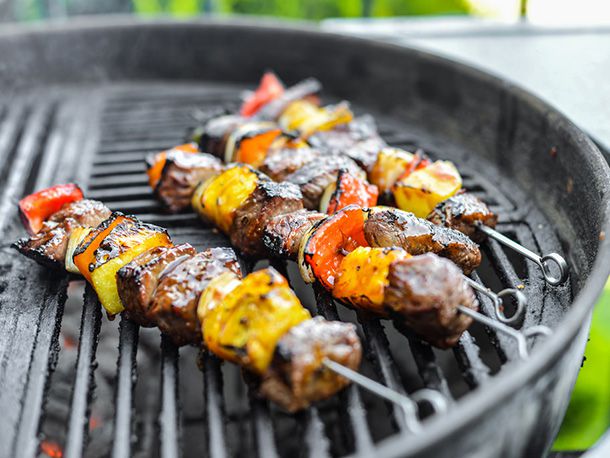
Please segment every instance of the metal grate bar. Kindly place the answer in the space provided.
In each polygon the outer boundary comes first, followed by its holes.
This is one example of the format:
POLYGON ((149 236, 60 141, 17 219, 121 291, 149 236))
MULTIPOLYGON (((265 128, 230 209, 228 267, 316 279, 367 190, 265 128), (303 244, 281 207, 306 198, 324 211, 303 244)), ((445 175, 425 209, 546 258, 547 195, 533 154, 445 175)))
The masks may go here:
POLYGON ((121 210, 130 213, 135 213, 137 214, 145 212, 149 212, 153 210, 159 210, 159 205, 154 199, 150 198, 148 199, 143 199, 128 201, 122 201, 108 202, 108 207, 112 210, 121 210))
POLYGON ((475 388, 487 382, 490 377, 490 370, 480 357, 480 350, 473 337, 468 331, 465 331, 460 338, 458 344, 453 351, 459 366, 466 381, 471 388, 475 388))
POLYGON ((179 409, 178 374, 178 362, 179 354, 178 349, 171 341, 169 337, 162 335, 161 342, 161 386, 162 390, 161 403, 161 409, 159 417, 161 448, 161 456, 164 458, 176 458, 181 456, 181 425, 179 409))
POLYGON ((150 197, 151 191, 149 186, 126 186, 121 188, 94 190, 89 191, 88 198, 100 200, 106 202, 117 198, 126 199, 134 199, 150 197))
MULTIPOLYGON (((490 338, 491 343, 495 347, 502 362, 511 361, 517 358, 516 349, 516 345, 509 338, 490 329, 485 327, 486 331, 490 338)), ((493 317, 495 313, 493 304, 491 300, 485 296, 476 292, 481 312, 490 317, 493 317)), ((481 280, 476 272, 472 272, 471 278, 481 284, 481 280)))
POLYGON ((95 357, 97 346, 97 337, 99 333, 101 324, 101 306, 94 291, 88 284, 85 290, 83 308, 81 319, 81 326, 77 360, 70 410, 70 415, 64 456, 71 458, 77 458, 83 455, 88 433, 90 411, 89 406, 92 396, 95 365, 95 357))
MULTIPOLYGON (((348 435, 355 441, 355 454, 362 454, 371 453, 373 447, 373 443, 366 419, 366 412, 358 389, 355 385, 351 384, 340 394, 342 407, 341 411, 343 417, 347 416, 353 434, 348 435)), ((319 283, 314 283, 314 292, 319 314, 328 320, 339 320, 339 316, 335 305, 330 296, 319 283)))
POLYGON ((299 415, 305 425, 305 443, 307 444, 308 450, 307 456, 311 458, 321 458, 330 456, 330 445, 329 440, 324 430, 324 425, 319 415, 317 407, 312 407, 299 415))
POLYGON ((110 155, 130 153, 145 153, 159 151, 170 148, 176 144, 172 140, 174 137, 178 142, 183 137, 179 136, 176 136, 163 142, 156 141, 143 143, 138 141, 132 142, 123 142, 106 146, 98 150, 98 155, 101 156, 96 159, 96 163, 104 163, 100 162, 104 156, 110 155))
POLYGON ((44 395, 49 375, 55 367, 59 350, 58 337, 66 297, 67 278, 63 276, 52 276, 42 279, 37 275, 32 275, 33 269, 28 265, 22 265, 23 271, 17 278, 26 278, 25 282, 13 282, 15 289, 9 288, 6 293, 22 299, 16 304, 20 310, 8 310, 8 306, 2 308, 3 313, 16 317, 13 330, 9 330, 2 326, 0 332, 4 337, 0 342, 0 348, 10 353, 10 359, 2 361, 0 372, 0 405, 7 407, 0 419, 0 455, 26 457, 34 457, 38 446, 38 433, 44 402, 44 395), (13 437, 14 415, 18 415, 21 406, 28 406, 27 410, 22 408, 17 429, 13 437), (40 281, 50 285, 40 293, 40 281), (5 374, 10 374, 10 380, 4 380, 5 374), (14 438, 12 451, 8 450, 14 438), (8 343, 18 343, 16 348, 8 343), (26 303, 31 307, 21 307, 26 303), (34 342, 32 349, 29 342, 34 342))
POLYGON ((148 183, 145 176, 140 173, 131 175, 111 176, 105 176, 91 179, 89 182, 89 186, 90 190, 107 188, 120 186, 141 185, 145 185, 148 183))
POLYGON ((140 161, 136 163, 116 164, 112 164, 97 166, 95 166, 93 172, 91 176, 94 178, 103 176, 122 175, 128 174, 141 173, 145 172, 145 165, 143 161, 140 161))
POLYGON ((27 178, 37 155, 43 152, 50 121, 55 111, 50 104, 41 103, 33 108, 25 123, 21 136, 16 139, 14 159, 10 165, 9 173, 4 184, 3 191, 0 201, 0 233, 2 233, 10 215, 15 211, 14 204, 24 193, 28 184, 27 178))
POLYGON ((139 326, 122 315, 119 327, 119 347, 118 368, 116 385, 114 431, 113 447, 112 454, 114 458, 126 458, 132 455, 131 447, 132 443, 133 415, 133 392, 135 387, 137 374, 137 353, 139 334, 139 326))
POLYGON ((212 458, 222 458, 226 457, 228 452, 226 439, 225 422, 224 403, 222 387, 223 386, 221 370, 220 371, 221 360, 204 350, 202 354, 203 377, 205 406, 205 419, 208 450, 208 455, 212 458))
MULTIPOLYGON (((399 380, 394 368, 396 367, 390 352, 389 345, 382 326, 378 319, 372 319, 364 314, 359 312, 358 319, 362 326, 365 336, 365 346, 368 342, 368 350, 364 353, 371 362, 376 370, 381 382, 389 388, 401 393, 406 394, 402 385, 399 380)), ((391 404, 392 415, 397 427, 401 430, 407 429, 404 417, 404 412, 395 404, 391 404)))
POLYGON ((412 332, 405 330, 401 331, 407 335, 407 337, 411 351, 420 375, 426 387, 438 391, 444 395, 447 400, 452 399, 452 395, 449 389, 447 381, 437 361, 431 346, 417 337, 412 332))
POLYGON ((278 455, 273 432, 273 426, 270 414, 268 401, 263 400, 255 396, 254 390, 249 390, 249 398, 252 422, 254 431, 254 436, 257 453, 258 458, 276 458, 278 455))
POLYGON ((117 164, 142 163, 148 154, 154 153, 163 149, 163 148, 155 149, 157 148, 140 151, 120 152, 113 153, 103 156, 99 156, 95 159, 94 166, 117 164))

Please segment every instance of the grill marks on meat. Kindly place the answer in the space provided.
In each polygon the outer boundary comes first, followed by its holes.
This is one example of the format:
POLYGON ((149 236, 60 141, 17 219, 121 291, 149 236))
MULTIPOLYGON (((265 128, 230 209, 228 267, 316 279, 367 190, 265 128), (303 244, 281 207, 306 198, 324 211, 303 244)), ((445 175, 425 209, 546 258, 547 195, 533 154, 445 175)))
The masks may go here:
POLYGON ((278 404, 288 411, 293 412, 304 408, 316 401, 327 398, 349 384, 348 380, 326 368, 323 364, 323 358, 328 358, 353 370, 358 370, 362 354, 361 345, 353 324, 327 321, 320 316, 303 322, 289 330, 279 341, 274 354, 274 358, 266 374, 261 377, 259 389, 260 393, 278 404))
POLYGON ((160 278, 149 309, 149 316, 154 317, 159 328, 162 332, 170 336, 176 345, 196 344, 202 341, 201 328, 197 315, 197 308, 200 295, 211 280, 225 272, 231 271, 239 275, 241 274, 239 265, 232 249, 228 248, 211 248, 195 255, 180 263, 177 267, 160 278))
POLYGON ((172 150, 167 155, 165 165, 162 171, 160 179, 154 191, 156 196, 163 206, 173 213, 185 210, 190 207, 191 198, 198 184, 221 172, 223 168, 221 161, 212 155, 203 153, 189 153, 178 150, 172 150))
POLYGON ((437 205, 427 218, 431 222, 436 225, 447 227, 461 232, 477 242, 484 240, 484 234, 476 229, 476 224, 482 224, 494 228, 497 222, 497 216, 488 207, 485 203, 472 194, 465 192, 453 196, 437 205))
POLYGON ((309 229, 320 220, 324 219, 327 215, 315 211, 303 210, 292 213, 276 216, 266 224, 263 237, 263 242, 269 253, 273 256, 297 260, 300 243, 302 238, 309 229))
POLYGON ((24 255, 33 259, 41 264, 64 268, 65 262, 65 257, 70 236, 74 229, 80 227, 96 227, 110 216, 111 212, 105 205, 98 201, 84 199, 79 201, 66 204, 57 212, 50 217, 43 225, 42 229, 36 235, 18 240, 13 246, 24 255))
POLYGON ((386 142, 378 135, 376 124, 373 117, 369 115, 363 115, 346 124, 341 125, 331 130, 321 131, 315 133, 307 139, 311 145, 331 155, 345 155, 349 157, 365 170, 369 171, 377 160, 377 156, 381 149, 387 146, 386 142))
POLYGON ((268 153, 263 163, 258 169, 275 181, 284 181, 288 176, 319 157, 321 154, 319 150, 308 147, 303 147, 299 148, 282 148, 277 150, 273 150, 268 153))
POLYGON ((481 263, 481 253, 477 245, 462 233, 442 226, 437 226, 426 220, 417 217, 411 213, 389 207, 373 209, 364 224, 364 231, 367 242, 372 246, 379 247, 388 247, 397 246, 406 250, 409 254, 416 255, 427 253, 433 253, 448 258, 460 267, 466 274, 470 274, 481 263))
POLYGON ((241 206, 236 210, 230 233, 231 244, 247 256, 265 256, 267 250, 263 241, 263 233, 268 222, 277 216, 298 211, 303 208, 302 197, 301 193, 296 185, 286 182, 277 183, 267 179, 259 181, 256 188, 241 206))
POLYGON ((457 310, 459 304, 477 311, 478 303, 472 290, 465 281, 458 268, 450 261, 431 254, 426 254, 397 261, 391 265, 388 277, 389 281, 384 298, 384 306, 389 309, 390 314, 395 321, 406 324, 425 340, 440 348, 447 348, 455 345, 463 332, 470 326, 472 319, 457 310))
POLYGON ((353 160, 345 156, 335 155, 321 156, 306 164, 298 170, 286 177, 286 181, 293 183, 298 185, 303 195, 303 200, 305 208, 312 210, 318 210, 322 195, 328 186, 336 181, 340 170, 346 170, 347 172, 356 176, 363 176, 364 173, 353 160))
POLYGON ((174 269, 181 263, 192 257, 196 254, 196 250, 188 243, 175 246, 167 247, 155 247, 139 255, 132 261, 120 269, 117 274, 117 284, 120 298, 126 309, 127 316, 141 325, 147 327, 155 326, 157 322, 155 316, 151 314, 149 308, 158 284, 161 277, 174 269))

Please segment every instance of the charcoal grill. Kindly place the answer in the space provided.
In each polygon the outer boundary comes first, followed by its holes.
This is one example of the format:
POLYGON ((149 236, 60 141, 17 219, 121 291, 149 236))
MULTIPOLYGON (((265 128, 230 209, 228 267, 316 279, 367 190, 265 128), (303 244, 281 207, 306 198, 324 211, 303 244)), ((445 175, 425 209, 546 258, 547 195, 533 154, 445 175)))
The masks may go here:
MULTIPOLYGON (((610 172, 595 146, 565 118, 535 97, 497 78, 419 51, 304 29, 221 22, 141 22, 114 18, 21 28, 6 26, 0 34, 0 221, 4 241, 0 265, 0 456, 165 456, 370 456, 541 456, 547 451, 561 422, 582 358, 591 308, 609 272, 608 228, 610 172), (53 183, 78 181, 90 197, 168 228, 176 241, 188 241, 198 247, 228 244, 226 239, 197 220, 193 214, 165 215, 159 209, 146 185, 143 156, 180 142, 187 127, 223 108, 236 106, 241 88, 252 86, 266 68, 273 68, 289 83, 310 75, 321 79, 328 99, 349 98, 357 111, 376 115, 383 135, 392 144, 410 149, 422 146, 430 155, 455 160, 463 172, 465 186, 488 202, 500 215, 499 230, 538 252, 561 251, 572 265, 570 283, 560 287, 546 286, 537 267, 490 241, 483 246, 486 261, 475 277, 493 288, 522 285, 530 301, 521 329, 542 323, 555 329, 553 337, 534 343, 529 360, 518 360, 513 341, 475 324, 452 351, 436 351, 405 331, 354 313, 333 303, 324 292, 300 285, 293 265, 283 265, 305 304, 320 315, 357 322, 366 349, 362 373, 408 395, 424 386, 441 392, 451 403, 447 414, 433 414, 422 407, 423 430, 415 435, 407 429, 400 410, 355 387, 298 415, 287 415, 252 394, 237 368, 191 348, 178 349, 155 331, 141 329, 124 318, 117 324, 103 319, 99 304, 88 287, 80 299, 78 281, 35 265, 9 249, 7 244, 21 234, 14 206, 19 196, 53 183), (73 343, 64 331, 72 319, 80 336, 73 343), (70 366, 68 381, 61 386, 60 367, 70 366), (99 405, 109 411, 100 427, 99 405), (109 379, 113 395, 103 395, 109 379)), ((491 315, 492 305, 482 297, 482 310, 491 315)))

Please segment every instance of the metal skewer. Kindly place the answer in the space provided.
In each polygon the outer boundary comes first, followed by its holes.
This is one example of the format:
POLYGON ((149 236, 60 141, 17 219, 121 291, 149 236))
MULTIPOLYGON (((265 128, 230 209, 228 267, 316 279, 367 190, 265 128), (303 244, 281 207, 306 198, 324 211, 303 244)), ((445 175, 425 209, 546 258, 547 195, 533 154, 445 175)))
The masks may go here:
POLYGON ((344 377, 368 391, 397 405, 402 409, 405 419, 405 425, 408 430, 413 433, 419 432, 422 428, 417 413, 417 404, 420 402, 426 402, 433 408, 436 413, 446 412, 448 404, 444 396, 437 391, 430 389, 422 389, 416 392, 412 395, 412 399, 390 388, 338 363, 327 358, 324 358, 323 363, 327 368, 344 377))
POLYGON ((541 268, 545 281, 551 285, 556 286, 562 284, 568 279, 569 273, 569 266, 563 257, 557 253, 551 253, 546 255, 540 256, 518 243, 512 240, 494 229, 482 224, 478 224, 477 229, 506 246, 517 252, 535 263, 541 268), (550 265, 552 262, 556 265, 558 272, 557 277, 552 271, 550 265))
POLYGON ((487 326, 516 340, 518 354, 521 359, 526 359, 529 357, 529 353, 527 345, 527 339, 536 336, 550 336, 552 333, 551 329, 543 325, 533 326, 522 332, 508 326, 498 321, 492 319, 476 311, 461 305, 457 309, 462 313, 487 326))
POLYGON ((472 288, 491 299, 494 305, 494 311, 496 316, 499 321, 505 324, 513 324, 519 321, 525 310, 528 301, 526 296, 520 291, 514 288, 510 288, 504 289, 497 293, 493 292, 493 291, 470 278, 464 275, 463 277, 472 288), (504 303, 502 297, 513 296, 515 300, 516 308, 513 314, 509 317, 506 316, 503 310, 504 303))

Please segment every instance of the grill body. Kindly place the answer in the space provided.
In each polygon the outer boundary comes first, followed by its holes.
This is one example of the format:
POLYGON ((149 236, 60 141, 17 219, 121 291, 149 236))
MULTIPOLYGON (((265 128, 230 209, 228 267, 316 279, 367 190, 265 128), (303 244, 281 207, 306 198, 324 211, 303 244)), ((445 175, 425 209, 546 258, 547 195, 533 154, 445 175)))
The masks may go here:
MULTIPOLYGON (((21 195, 49 184, 75 180, 84 184, 89 196, 168 228, 175 239, 201 247, 227 243, 224 238, 203 227, 192 214, 172 216, 161 214, 143 180, 143 156, 181 141, 185 127, 223 107, 237 104, 238 89, 254 82, 265 69, 272 68, 289 83, 310 75, 320 78, 329 97, 353 100, 357 110, 371 112, 380 120, 382 134, 392 143, 410 148, 420 146, 435 155, 455 160, 465 173, 465 185, 486 198, 501 214, 501 229, 540 251, 563 250, 572 265, 571 285, 555 289, 546 287, 534 267, 511 258, 495 243, 485 247, 495 276, 481 276, 492 287, 524 280, 532 303, 523 325, 545 324, 555 328, 555 336, 535 346, 531 360, 518 362, 511 342, 494 335, 467 335, 454 352, 436 352, 409 335, 399 348, 379 322, 360 322, 373 378, 408 392, 425 385, 457 399, 447 414, 428 417, 423 433, 414 436, 403 429, 399 412, 351 388, 339 397, 338 404, 310 410, 292 420, 244 392, 238 371, 205 354, 198 356, 204 379, 195 388, 203 398, 203 408, 193 415, 180 381, 189 376, 179 369, 189 350, 179 351, 163 338, 158 354, 159 399, 151 422, 139 411, 136 386, 138 341, 143 332, 127 320, 120 321, 113 413, 113 456, 144 453, 148 423, 159 430, 157 454, 165 456, 193 455, 191 435, 201 430, 189 427, 197 416, 202 433, 202 451, 210 456, 241 455, 254 446, 261 457, 298 452, 312 456, 378 453, 383 456, 539 456, 547 451, 560 425, 582 357, 592 306, 608 274, 607 254, 609 171, 603 159, 591 142, 561 115, 536 98, 507 83, 474 70, 418 51, 313 31, 235 23, 137 23, 115 19, 29 29, 7 29, 0 34, 0 153, 3 159, 0 219, 5 240, 20 234, 13 204, 21 195), (288 444, 293 438, 279 427, 296 421, 297 445, 288 444), (498 360, 496 369, 489 363, 483 343, 487 341, 498 360), (467 386, 461 390, 450 373, 454 365, 467 386), (233 384, 246 406, 233 406, 233 384), (233 434, 247 421, 249 439, 233 434), (386 416, 391 424, 383 428, 373 424, 386 416), (410 383, 412 372, 422 380, 410 383)), ((5 250, 1 251, 0 368, 0 408, 0 456, 35 456, 39 449, 42 420, 50 415, 46 398, 58 356, 67 280, 5 250)), ((64 448, 65 456, 79 456, 87 447, 96 365, 100 358, 100 329, 108 326, 91 291, 85 291, 74 379, 71 383, 64 448)), ((331 318, 347 314, 319 291, 313 293, 318 312, 331 318)))

